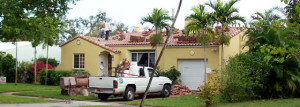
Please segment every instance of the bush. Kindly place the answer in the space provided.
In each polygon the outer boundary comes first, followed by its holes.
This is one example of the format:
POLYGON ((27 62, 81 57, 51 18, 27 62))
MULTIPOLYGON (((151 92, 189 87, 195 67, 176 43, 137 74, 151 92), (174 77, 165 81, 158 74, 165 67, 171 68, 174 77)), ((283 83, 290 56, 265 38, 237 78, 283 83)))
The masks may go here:
MULTIPOLYGON (((59 65, 58 61, 53 58, 48 58, 48 64, 49 64, 54 67, 57 67, 59 65)), ((47 58, 40 58, 36 59, 42 61, 46 64, 46 62, 47 58)))
MULTIPOLYGON (((82 71, 57 71, 50 69, 49 68, 48 73, 47 85, 59 85, 60 78, 63 77, 70 77, 74 75, 75 74, 89 74, 88 72, 82 71)), ((41 84, 45 84, 46 74, 45 69, 44 69, 42 70, 41 70, 39 74, 41 78, 40 81, 41 84)))
POLYGON ((5 75, 3 73, 2 66, 2 62, 3 56, 1 52, 0 53, 0 76, 1 76, 5 75))
POLYGON ((211 105, 215 102, 214 99, 215 96, 218 95, 221 88, 220 87, 220 81, 219 83, 220 78, 219 77, 215 77, 211 76, 209 80, 210 80, 209 82, 205 82, 205 84, 201 86, 198 87, 199 91, 197 94, 200 98, 205 99, 205 102, 206 106, 210 106, 211 105))
MULTIPOLYGON (((15 80, 15 61, 16 61, 11 54, 7 54, 6 56, 2 58, 1 62, 1 66, 3 74, 6 78, 6 81, 9 82, 14 82, 15 80)), ((18 77, 20 77, 20 72, 18 69, 18 77)))
POLYGON ((181 74, 173 65, 170 69, 170 70, 163 72, 163 70, 159 69, 158 72, 163 76, 167 77, 171 80, 173 84, 178 84, 179 83, 179 79, 178 79, 181 74))
POLYGON ((229 59, 229 63, 230 64, 226 65, 226 69, 223 74, 223 79, 222 81, 224 88, 221 92, 221 97, 225 100, 229 101, 230 102, 247 100, 257 98, 261 98, 261 94, 266 91, 268 87, 265 86, 265 80, 269 73, 271 65, 267 64, 263 61, 264 59, 265 54, 258 52, 254 52, 250 53, 245 53, 239 54, 229 59))

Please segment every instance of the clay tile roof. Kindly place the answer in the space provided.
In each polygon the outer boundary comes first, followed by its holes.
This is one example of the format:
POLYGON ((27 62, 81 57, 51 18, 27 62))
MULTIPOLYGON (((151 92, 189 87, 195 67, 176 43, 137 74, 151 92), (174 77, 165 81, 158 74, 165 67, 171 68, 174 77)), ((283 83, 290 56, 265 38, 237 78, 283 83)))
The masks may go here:
POLYGON ((105 44, 102 42, 106 40, 98 38, 95 37, 83 36, 82 36, 77 36, 73 38, 62 44, 61 47, 78 38, 84 39, 85 40, 100 47, 105 49, 114 53, 121 53, 121 51, 115 49, 105 45, 105 44))
MULTIPOLYGON (((78 36, 73 38, 65 43, 60 46, 62 46, 79 37, 105 49, 106 49, 112 52, 119 53, 121 52, 111 47, 123 45, 150 45, 149 38, 151 37, 149 36, 156 33, 152 31, 148 31, 147 34, 144 30, 144 32, 133 32, 127 33, 123 35, 119 34, 115 35, 109 37, 109 40, 105 40, 101 38, 92 37, 86 36, 78 36), (130 40, 131 36, 142 38, 145 40, 139 41, 132 41, 130 40)), ((178 38, 181 37, 185 37, 185 35, 183 31, 177 29, 177 31, 175 34, 171 35, 167 44, 167 46, 201 46, 201 44, 194 41, 179 41, 178 38)), ((231 38, 237 35, 243 31, 245 29, 243 29, 236 27, 229 27, 225 33, 231 37, 231 38)), ((219 45, 219 43, 217 42, 211 42, 210 45, 219 45)), ((164 40, 166 39, 166 36, 163 36, 164 40)), ((217 28, 217 26, 215 29, 216 32, 217 28)))

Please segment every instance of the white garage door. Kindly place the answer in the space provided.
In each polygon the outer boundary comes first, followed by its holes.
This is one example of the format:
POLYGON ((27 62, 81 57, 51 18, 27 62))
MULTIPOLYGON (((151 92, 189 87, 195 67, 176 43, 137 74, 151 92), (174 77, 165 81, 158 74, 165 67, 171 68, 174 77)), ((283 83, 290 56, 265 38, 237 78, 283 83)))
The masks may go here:
POLYGON ((204 69, 203 71, 204 64, 204 60, 178 60, 179 67, 179 71, 181 72, 180 80, 181 78, 181 84, 187 86, 189 89, 194 90, 198 90, 197 87, 201 85, 203 85, 204 77, 204 69))

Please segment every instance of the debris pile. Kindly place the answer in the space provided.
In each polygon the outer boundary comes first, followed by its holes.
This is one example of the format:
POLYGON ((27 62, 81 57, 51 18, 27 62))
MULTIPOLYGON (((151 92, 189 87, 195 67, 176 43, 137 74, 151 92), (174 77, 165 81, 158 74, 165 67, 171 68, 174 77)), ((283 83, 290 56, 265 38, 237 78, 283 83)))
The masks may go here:
POLYGON ((183 95, 187 95, 196 94, 196 92, 191 90, 187 87, 179 84, 175 84, 174 86, 173 84, 173 87, 171 91, 171 95, 179 95, 179 96, 183 95))

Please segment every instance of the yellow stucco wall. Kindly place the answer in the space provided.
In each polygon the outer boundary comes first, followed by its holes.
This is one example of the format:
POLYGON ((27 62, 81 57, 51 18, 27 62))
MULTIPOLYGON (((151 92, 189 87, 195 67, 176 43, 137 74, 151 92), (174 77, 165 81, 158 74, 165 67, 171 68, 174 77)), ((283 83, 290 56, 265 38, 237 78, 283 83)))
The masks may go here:
MULTIPOLYGON (((155 51, 155 48, 149 45, 131 45, 117 46, 111 47, 122 52, 115 54, 117 53, 110 52, 85 40, 78 38, 74 40, 61 47, 61 64, 56 68, 59 70, 73 70, 73 53, 85 53, 85 67, 83 70, 90 72, 91 75, 94 76, 98 75, 98 71, 99 61, 98 57, 100 53, 105 51, 110 53, 113 57, 112 63, 112 67, 116 67, 122 59, 127 58, 131 61, 131 51, 143 50, 148 51, 150 50, 155 51), (77 40, 81 41, 80 45, 76 44, 77 40)), ((159 65, 162 69, 166 70, 173 66, 178 69, 178 60, 183 59, 204 59, 203 48, 202 46, 176 46, 172 47, 167 47, 162 58, 159 63, 159 65), (190 55, 190 50, 194 50, 194 55, 190 55)), ((206 46, 206 51, 208 63, 208 67, 212 69, 220 69, 221 54, 220 50, 221 50, 220 46, 206 46)), ((230 57, 243 51, 241 44, 245 44, 241 40, 244 33, 237 35, 230 40, 230 45, 224 47, 224 58, 227 59, 230 57)), ((156 61, 162 48, 162 45, 157 47, 156 56, 156 61)))
MULTIPOLYGON (((173 66, 178 69, 178 60, 183 59, 204 59, 204 52, 203 47, 168 47, 164 53, 163 60, 164 58, 164 62, 162 62, 158 65, 161 65, 163 69, 168 69, 173 66), (192 55, 191 56, 190 51, 194 51, 194 55, 192 55)), ((218 63, 219 58, 218 55, 219 53, 218 46, 208 46, 210 47, 206 47, 206 55, 208 63, 208 67, 214 69, 218 69, 219 64, 218 63)))
MULTIPOLYGON (((98 57, 101 52, 106 51, 106 50, 102 48, 84 40, 80 38, 76 38, 78 39, 72 41, 65 45, 61 47, 61 63, 57 69, 60 70, 82 70, 87 71, 92 75, 98 75, 98 57), (84 53, 85 55, 85 65, 84 63, 85 68, 83 69, 73 69, 73 57, 74 53, 84 53), (81 41, 80 45, 78 45, 77 46, 76 41, 79 40, 81 41)), ((110 52, 114 57, 114 61, 111 62, 113 63, 111 64, 116 65, 117 62, 115 61, 119 61, 119 55, 114 53, 110 52)))
POLYGON ((239 34, 235 36, 230 39, 230 44, 226 46, 225 44, 224 47, 224 59, 227 60, 230 58, 228 57, 233 57, 233 56, 242 52, 246 52, 247 48, 243 48, 243 47, 245 43, 246 39, 243 38, 245 31, 244 31, 239 34))

